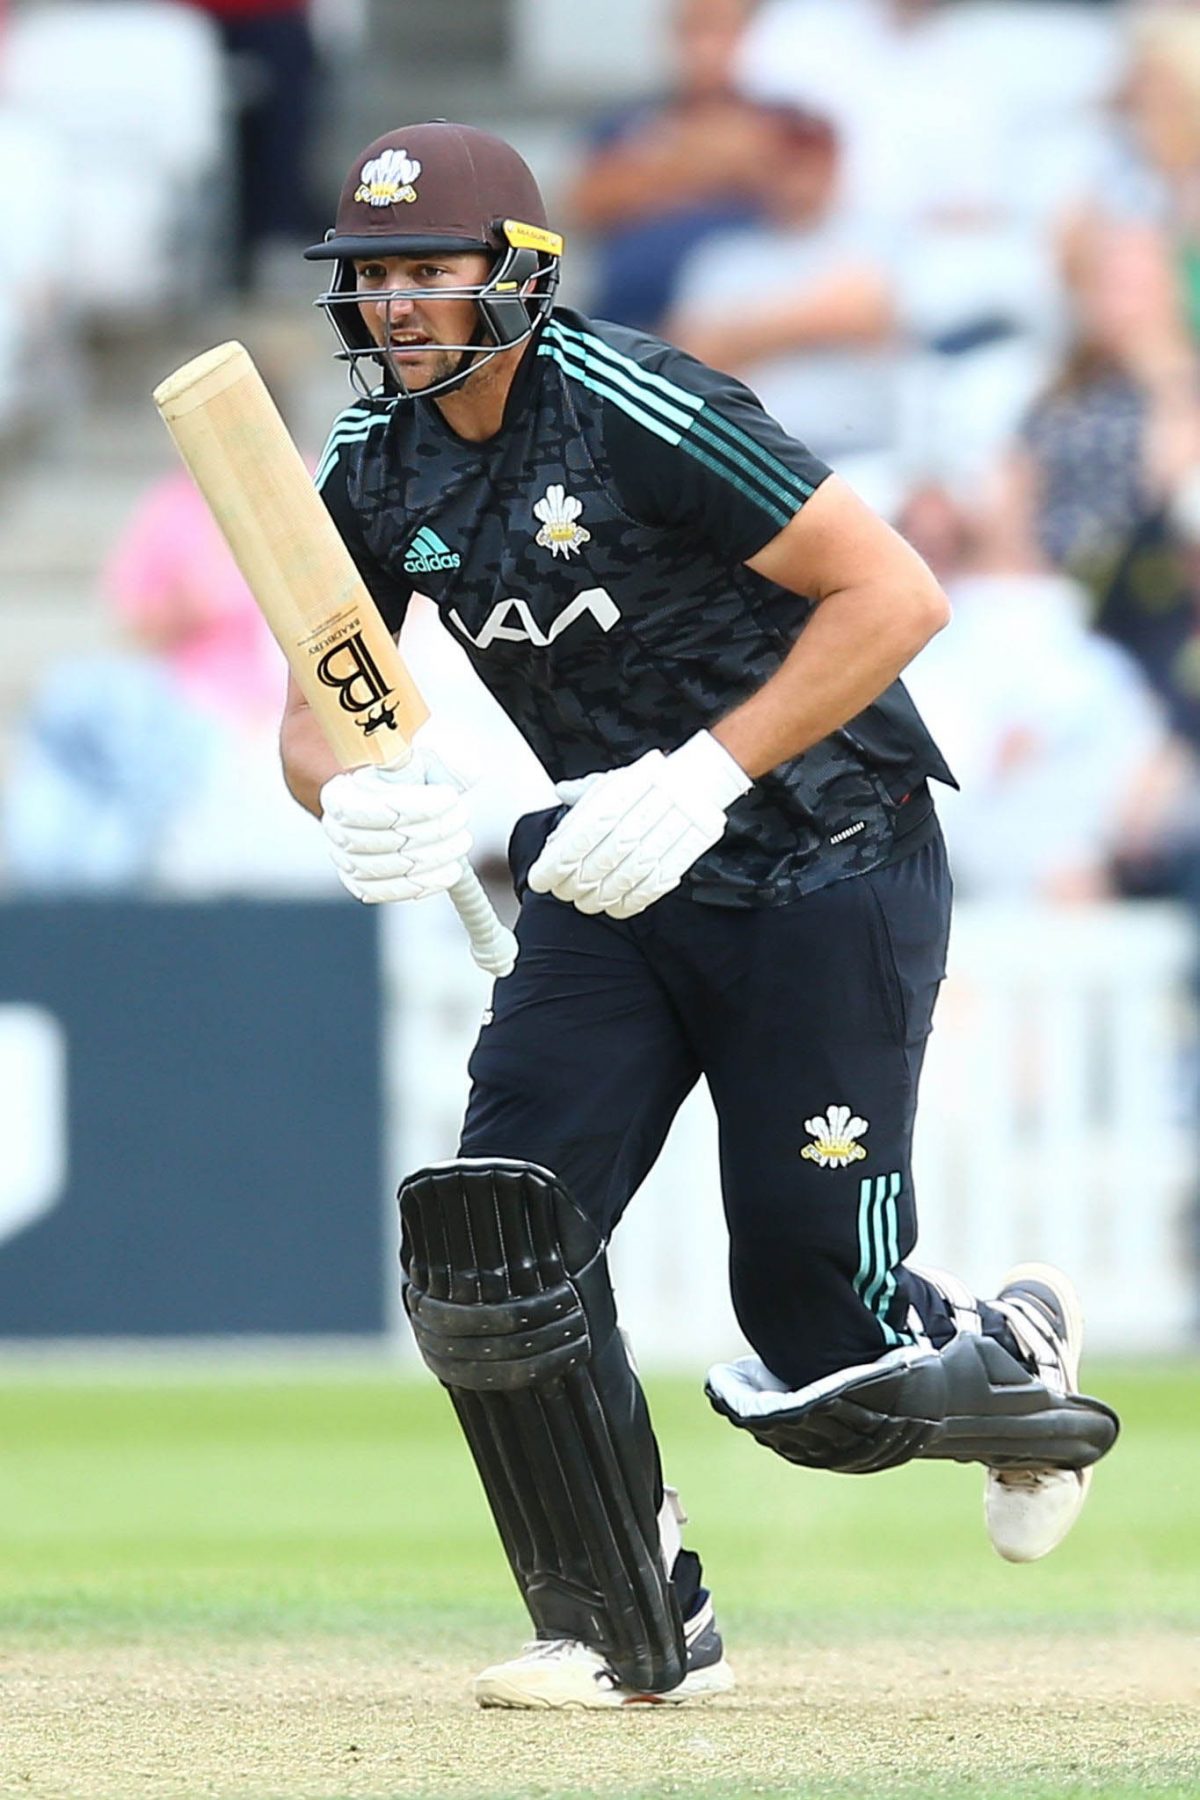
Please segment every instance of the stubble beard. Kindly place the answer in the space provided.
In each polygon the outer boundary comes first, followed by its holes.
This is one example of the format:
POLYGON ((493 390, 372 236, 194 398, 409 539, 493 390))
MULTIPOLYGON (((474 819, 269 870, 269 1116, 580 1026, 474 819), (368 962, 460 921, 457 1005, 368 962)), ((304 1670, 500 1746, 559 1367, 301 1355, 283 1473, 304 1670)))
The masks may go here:
POLYGON ((395 370, 402 386, 415 395, 453 376, 460 368, 463 358, 463 352, 436 349, 425 348, 410 361, 393 353, 395 370))

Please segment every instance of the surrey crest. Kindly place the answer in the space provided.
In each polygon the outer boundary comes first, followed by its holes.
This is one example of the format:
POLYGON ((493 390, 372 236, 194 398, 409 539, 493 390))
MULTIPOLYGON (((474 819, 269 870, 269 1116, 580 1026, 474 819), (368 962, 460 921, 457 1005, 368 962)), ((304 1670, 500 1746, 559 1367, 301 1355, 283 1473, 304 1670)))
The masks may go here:
POLYGON ((550 485, 543 498, 533 505, 533 514, 543 522, 534 539, 540 547, 549 548, 554 557, 561 555, 568 561, 572 553, 578 553, 580 546, 590 540, 591 533, 578 523, 582 510, 582 504, 577 498, 566 494, 563 485, 550 485))
POLYGON ((401 202, 411 203, 416 201, 417 196, 414 184, 421 173, 421 162, 408 157, 402 149, 389 148, 363 166, 354 199, 376 207, 388 206, 401 202))
POLYGON ((829 1105, 824 1116, 817 1115, 803 1122, 813 1140, 802 1148, 800 1153, 803 1158, 816 1162, 820 1167, 842 1167, 867 1157, 867 1150, 856 1141, 868 1128, 868 1121, 852 1114, 851 1108, 843 1105, 829 1105))

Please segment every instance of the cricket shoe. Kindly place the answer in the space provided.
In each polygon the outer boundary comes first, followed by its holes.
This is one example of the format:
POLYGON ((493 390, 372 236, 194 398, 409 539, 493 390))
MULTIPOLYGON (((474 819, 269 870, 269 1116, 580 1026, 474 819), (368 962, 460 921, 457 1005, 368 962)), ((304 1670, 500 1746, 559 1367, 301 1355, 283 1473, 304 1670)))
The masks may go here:
POLYGON ((473 1682, 474 1697, 480 1706, 541 1709, 599 1709, 634 1705, 679 1704, 705 1699, 732 1690, 735 1684, 734 1673, 726 1661, 709 1594, 702 1589, 700 1602, 684 1625, 688 1672, 676 1687, 664 1693, 643 1692, 623 1685, 598 1651, 575 1639, 545 1639, 526 1645, 518 1657, 485 1669, 473 1682))
MULTIPOLYGON (((1048 1264, 1031 1263, 1015 1266, 1004 1279, 993 1305, 1003 1314, 1021 1352, 1046 1388, 1057 1394, 1077 1393, 1084 1318, 1078 1295, 1068 1276, 1048 1264)), ((1045 1556, 1062 1542, 1080 1514, 1090 1485, 1092 1468, 1074 1470, 1042 1468, 988 1470, 985 1492, 985 1519, 991 1543, 1001 1556, 1012 1562, 1030 1562, 1045 1556)))

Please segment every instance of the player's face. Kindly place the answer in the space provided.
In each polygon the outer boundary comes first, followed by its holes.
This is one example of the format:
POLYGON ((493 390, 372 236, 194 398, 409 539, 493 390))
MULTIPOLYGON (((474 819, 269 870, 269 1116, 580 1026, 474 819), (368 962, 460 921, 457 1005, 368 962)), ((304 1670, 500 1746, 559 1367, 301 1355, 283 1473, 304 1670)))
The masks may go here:
POLYGON ((456 373, 463 353, 442 346, 471 344, 479 326, 476 302, 468 297, 439 297, 439 290, 454 290, 483 284, 491 266, 485 253, 468 253, 418 257, 384 257, 356 260, 359 309, 374 342, 387 349, 401 368, 407 390, 417 392, 456 373))

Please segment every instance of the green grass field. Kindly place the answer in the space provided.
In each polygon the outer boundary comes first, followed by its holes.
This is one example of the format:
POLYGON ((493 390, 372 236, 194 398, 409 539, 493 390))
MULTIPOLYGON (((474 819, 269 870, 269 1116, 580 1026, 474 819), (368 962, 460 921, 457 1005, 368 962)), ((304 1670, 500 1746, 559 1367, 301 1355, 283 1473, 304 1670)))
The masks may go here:
POLYGON ((559 1717, 476 1713, 465 1693, 472 1668, 519 1645, 526 1622, 446 1401, 431 1381, 389 1374, 179 1373, 84 1380, 50 1372, 0 1370, 0 1794, 218 1796, 701 1794, 1052 1796, 1200 1795, 1200 1365, 1091 1368, 1087 1385, 1118 1406, 1125 1427, 1073 1539, 1044 1564, 1015 1569, 998 1560, 983 1538, 978 1470, 925 1464, 862 1480, 794 1471, 712 1415, 694 1383, 648 1382, 670 1477, 682 1489, 742 1687, 706 1709, 559 1717))

